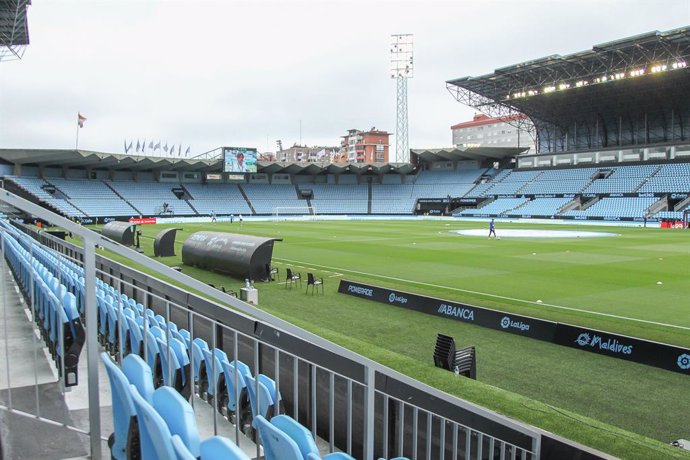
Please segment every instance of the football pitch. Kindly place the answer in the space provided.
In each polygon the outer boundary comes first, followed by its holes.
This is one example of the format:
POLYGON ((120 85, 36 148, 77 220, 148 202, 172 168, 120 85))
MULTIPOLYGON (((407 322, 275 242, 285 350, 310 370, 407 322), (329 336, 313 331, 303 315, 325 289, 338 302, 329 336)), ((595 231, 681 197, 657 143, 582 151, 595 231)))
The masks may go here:
MULTIPOLYGON (((325 278, 325 295, 306 295, 303 288, 288 289, 281 283, 258 283, 260 308, 442 390, 545 429, 624 458, 685 458, 681 452, 663 446, 672 440, 690 437, 690 382, 685 375, 572 349, 391 306, 363 300, 336 293, 340 278, 406 291, 683 346, 690 347, 690 231, 645 228, 599 227, 497 223, 497 233, 511 229, 579 230, 616 233, 604 238, 493 238, 459 235, 455 230, 479 229, 488 232, 486 223, 441 220, 397 221, 296 221, 184 224, 168 225, 184 229, 177 235, 176 257, 157 259, 167 265, 181 265, 181 243, 194 232, 203 230, 250 234, 284 239, 274 245, 273 261, 283 281, 287 268, 325 278), (437 332, 454 336, 459 347, 473 345, 477 348, 477 382, 434 368, 431 357, 437 332)), ((183 265, 183 273, 212 284, 238 290, 242 282, 223 275, 183 265)), ((166 225, 143 226, 142 249, 151 257, 153 239, 166 225)))

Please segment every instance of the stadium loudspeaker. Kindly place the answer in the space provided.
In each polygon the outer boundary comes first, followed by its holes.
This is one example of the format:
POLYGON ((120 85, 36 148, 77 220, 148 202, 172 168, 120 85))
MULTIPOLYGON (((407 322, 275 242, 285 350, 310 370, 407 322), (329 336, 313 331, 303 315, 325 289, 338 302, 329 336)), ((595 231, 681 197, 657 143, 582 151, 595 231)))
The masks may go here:
POLYGON ((454 371, 454 363, 456 352, 455 342, 453 337, 448 336, 441 334, 437 334, 436 342, 433 357, 435 366, 441 368, 451 371, 454 371))

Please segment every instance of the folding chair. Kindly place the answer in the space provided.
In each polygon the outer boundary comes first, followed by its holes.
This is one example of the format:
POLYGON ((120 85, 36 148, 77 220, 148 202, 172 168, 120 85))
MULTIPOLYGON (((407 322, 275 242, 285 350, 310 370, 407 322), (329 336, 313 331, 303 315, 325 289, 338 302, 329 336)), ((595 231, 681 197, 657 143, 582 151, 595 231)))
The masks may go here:
POLYGON ((312 274, 314 273, 307 273, 307 285, 306 292, 304 293, 308 293, 309 286, 311 285, 312 287, 312 296, 314 293, 315 289, 319 286, 321 286, 322 292, 323 295, 324 293, 324 281, 322 277, 321 278, 317 278, 312 274))
POLYGON ((286 288, 289 284, 290 288, 291 288, 294 283, 299 280, 300 286, 301 288, 302 284, 302 280, 301 275, 300 273, 293 273, 291 269, 287 267, 286 272, 286 278, 285 282, 286 288))

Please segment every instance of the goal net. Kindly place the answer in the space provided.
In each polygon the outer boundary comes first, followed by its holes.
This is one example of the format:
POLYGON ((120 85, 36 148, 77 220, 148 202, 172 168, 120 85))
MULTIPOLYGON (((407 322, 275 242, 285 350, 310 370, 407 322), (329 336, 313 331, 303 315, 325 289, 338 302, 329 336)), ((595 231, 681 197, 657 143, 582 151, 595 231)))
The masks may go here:
POLYGON ((313 206, 303 206, 301 207, 277 207, 273 208, 273 217, 280 218, 278 217, 297 216, 317 216, 316 208, 313 206))

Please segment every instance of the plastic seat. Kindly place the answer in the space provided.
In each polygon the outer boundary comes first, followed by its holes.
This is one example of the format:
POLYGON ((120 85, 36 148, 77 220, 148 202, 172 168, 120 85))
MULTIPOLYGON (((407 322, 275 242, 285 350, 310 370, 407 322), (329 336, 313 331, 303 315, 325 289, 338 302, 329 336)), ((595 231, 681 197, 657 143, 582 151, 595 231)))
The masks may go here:
POLYGON ((257 416, 254 420, 254 425, 258 432, 264 451, 265 460, 304 460, 297 444, 285 433, 270 423, 263 416, 257 416))
POLYGON ((299 281, 300 287, 301 289, 302 284, 302 280, 301 273, 297 273, 292 271, 292 269, 288 268, 286 270, 286 277, 285 284, 287 288, 288 284, 292 289, 292 285, 299 281))
POLYGON ((340 452, 331 453, 321 457, 311 432, 305 427, 292 418, 286 415, 277 415, 271 419, 270 423, 276 427, 291 438, 297 445, 303 458, 305 459, 322 460, 354 460, 350 455, 340 452))
POLYGON ((112 401, 113 423, 114 431, 111 443, 109 441, 112 457, 119 460, 129 458, 129 447, 133 438, 132 431, 134 425, 132 422, 136 415, 136 411, 129 388, 130 383, 125 375, 120 369, 109 357, 106 352, 102 352, 100 356, 104 364, 110 382, 112 401))
POLYGON ((161 416, 156 411, 147 400, 141 396, 134 385, 130 385, 130 390, 137 414, 140 437, 141 460, 173 459, 177 457, 173 449, 170 430, 161 416))
POLYGON ((251 406, 253 419, 259 416, 269 419, 272 417, 273 411, 273 406, 274 402, 268 389, 263 383, 257 381, 251 376, 245 376, 245 380, 251 406), (258 386, 258 394, 257 391, 257 384, 258 386))
MULTIPOLYGON (((200 448, 202 460, 250 460, 250 457, 245 454, 238 446, 228 439, 221 436, 213 436, 201 442, 200 448)), ((172 435, 172 441, 173 447, 177 456, 177 460, 197 460, 187 448, 179 435, 172 435)))
POLYGON ((346 453, 342 452, 334 452, 321 457, 317 454, 309 453, 306 458, 308 460, 355 460, 354 458, 346 453))
POLYGON ((200 441, 197 429, 195 415, 192 407, 178 392, 171 388, 165 386, 156 390, 152 396, 152 405, 165 422, 169 429, 171 434, 179 436, 190 453, 197 459, 200 455, 200 441))
POLYGON ((153 382, 153 378, 151 370, 147 363, 140 357, 134 354, 130 354, 125 357, 122 362, 122 370, 129 382, 131 384, 135 386, 142 397, 149 402, 154 391, 153 382))
MULTIPOLYGON (((202 382, 205 377, 205 357, 204 350, 208 350, 208 344, 203 339, 199 338, 195 338, 192 343, 192 356, 194 375, 194 381, 201 386, 202 382)), ((201 388, 200 391, 201 394, 201 388)))

